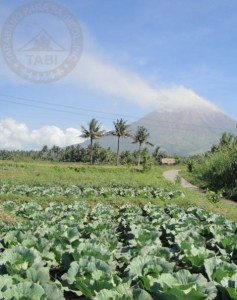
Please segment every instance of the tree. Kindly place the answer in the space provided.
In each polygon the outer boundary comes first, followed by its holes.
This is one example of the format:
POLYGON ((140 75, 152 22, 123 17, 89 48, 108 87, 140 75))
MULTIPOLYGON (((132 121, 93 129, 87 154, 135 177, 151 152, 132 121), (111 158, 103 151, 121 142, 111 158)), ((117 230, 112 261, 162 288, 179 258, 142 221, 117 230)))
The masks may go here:
POLYGON ((148 139, 150 136, 150 134, 146 128, 142 126, 138 126, 136 133, 135 132, 133 143, 138 143, 139 145, 138 156, 138 160, 137 164, 138 166, 140 165, 141 157, 141 151, 144 144, 146 144, 152 146, 154 145, 148 141, 148 139))
POLYGON ((39 154, 40 158, 44 159, 48 159, 47 158, 49 152, 49 149, 47 145, 44 145, 42 149, 40 150, 39 154))
POLYGON ((152 154, 152 155, 157 163, 160 164, 161 164, 162 158, 167 157, 167 154, 165 152, 160 150, 160 146, 157 146, 152 154))
POLYGON ((159 157, 160 151, 160 146, 157 146, 152 154, 155 159, 158 160, 157 158, 159 157))
POLYGON ((223 132, 221 139, 220 137, 219 146, 222 147, 230 147, 230 148, 234 146, 235 144, 236 146, 236 137, 232 134, 225 132, 224 134, 223 132))
POLYGON ((101 130, 101 126, 96 119, 93 118, 93 119, 89 121, 88 125, 88 129, 87 129, 83 126, 81 126, 82 132, 83 133, 79 136, 85 138, 90 138, 90 163, 93 164, 93 141, 96 139, 98 139, 103 136, 104 132, 105 131, 101 130))
POLYGON ((224 132, 221 137, 218 144, 214 144, 211 149, 209 153, 208 151, 207 154, 211 153, 215 153, 215 152, 223 150, 225 148, 231 148, 236 146, 237 144, 237 139, 234 135, 230 133, 224 132))
POLYGON ((116 130, 112 131, 112 135, 117 136, 117 147, 116 162, 117 167, 119 163, 119 159, 120 143, 120 139, 121 137, 125 137, 125 138, 130 136, 129 127, 129 125, 125 123, 127 122, 121 118, 120 121, 118 118, 117 120, 114 124, 115 129, 116 130))

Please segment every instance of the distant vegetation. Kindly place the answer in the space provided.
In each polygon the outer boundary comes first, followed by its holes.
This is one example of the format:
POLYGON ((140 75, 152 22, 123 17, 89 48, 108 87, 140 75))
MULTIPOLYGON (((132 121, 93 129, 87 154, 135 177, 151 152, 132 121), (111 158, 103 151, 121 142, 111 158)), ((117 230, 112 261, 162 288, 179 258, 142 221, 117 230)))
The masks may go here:
MULTIPOLYGON (((54 146, 50 148, 46 145, 39 151, 14 150, 16 151, 4 150, 0 150, 0 160, 27 161, 31 161, 38 160, 56 162, 72 162, 91 163, 91 145, 85 148, 80 145, 73 145, 62 148, 57 146, 54 146)), ((126 164, 136 165, 138 160, 138 155, 140 155, 142 164, 148 159, 154 164, 160 164, 163 157, 167 157, 167 154, 164 152, 159 150, 158 146, 153 153, 150 153, 147 148, 143 148, 139 154, 138 150, 136 151, 122 151, 119 155, 119 163, 122 165, 128 165, 126 164)), ((115 153, 109 148, 106 149, 101 147, 97 142, 93 144, 93 164, 118 164, 117 154, 115 153)))
POLYGON ((114 122, 114 130, 107 132, 101 129, 101 124, 94 118, 88 122, 88 127, 81 126, 82 130, 81 137, 90 139, 90 144, 85 148, 80 145, 73 145, 62 148, 55 145, 51 148, 46 145, 39 151, 30 150, 32 151, 18 150, 13 151, 5 150, 0 150, 0 160, 28 161, 35 160, 39 160, 59 162, 77 162, 95 164, 117 164, 115 165, 133 164, 142 165, 144 170, 148 170, 152 164, 160 164, 162 158, 167 157, 167 154, 163 151, 161 151, 158 145, 153 153, 149 152, 145 145, 152 145, 149 141, 150 134, 145 127, 138 127, 134 136, 132 136, 129 130, 129 126, 126 121, 121 118, 114 122), (117 149, 116 153, 109 148, 102 148, 96 140, 100 139, 103 136, 112 135, 116 137, 115 142, 117 145, 117 149), (132 143, 138 143, 139 146, 137 151, 120 151, 120 137, 124 138, 129 137, 133 139, 132 143))
POLYGON ((198 156, 188 161, 187 166, 192 178, 202 187, 213 191, 220 192, 225 196, 232 198, 237 199, 237 140, 235 136, 231 134, 224 133, 221 138, 217 145, 213 145, 212 149, 201 156, 198 156))

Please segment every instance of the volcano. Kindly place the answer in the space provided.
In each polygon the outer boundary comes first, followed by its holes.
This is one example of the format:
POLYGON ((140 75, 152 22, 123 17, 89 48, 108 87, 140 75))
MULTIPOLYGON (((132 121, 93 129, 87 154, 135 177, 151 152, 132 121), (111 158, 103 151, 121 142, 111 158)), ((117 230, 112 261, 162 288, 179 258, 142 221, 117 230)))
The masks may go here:
POLYGON ((154 145, 159 145, 163 150, 170 154, 175 154, 187 156, 188 155, 193 155, 202 153, 210 149, 212 145, 217 143, 223 133, 226 132, 236 134, 236 121, 232 119, 220 111, 204 108, 206 109, 195 109, 187 108, 164 112, 154 111, 143 118, 130 125, 133 130, 138 126, 144 126, 150 131, 151 141, 154 145))
MULTIPOLYGON (((138 126, 143 126, 148 129, 150 136, 150 141, 155 147, 158 146, 170 155, 175 154, 185 156, 200 154, 210 149, 212 145, 217 143, 224 132, 236 134, 236 121, 224 113, 216 106, 210 102, 205 100, 190 90, 182 88, 174 91, 160 95, 157 107, 152 112, 140 119, 130 124, 131 133, 135 132, 138 126)), ((99 140, 99 144, 104 147, 116 150, 116 137, 112 136, 105 136, 99 140)), ((137 144, 133 144, 131 139, 121 139, 121 151, 128 150, 134 150, 138 148, 137 144)), ((154 149, 150 148, 151 152, 154 149)))

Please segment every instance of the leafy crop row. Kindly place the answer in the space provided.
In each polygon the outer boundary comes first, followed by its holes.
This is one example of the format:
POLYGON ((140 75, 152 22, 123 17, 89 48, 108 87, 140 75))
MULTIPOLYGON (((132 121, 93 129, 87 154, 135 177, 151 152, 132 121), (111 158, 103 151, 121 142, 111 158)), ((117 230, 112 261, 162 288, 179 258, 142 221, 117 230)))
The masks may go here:
POLYGON ((162 208, 154 205, 148 204, 142 208, 132 205, 124 205, 118 210, 114 210, 111 206, 99 204, 90 209, 85 203, 77 202, 69 205, 52 203, 44 210, 39 204, 32 202, 20 205, 9 201, 2 204, 2 209, 13 212, 21 217, 23 221, 14 226, 4 223, 0 223, 0 299, 9 300, 16 299, 37 299, 60 300, 64 299, 127 300, 131 299, 144 300, 158 299, 179 300, 198 300, 203 299, 212 300, 220 300, 237 299, 236 289, 237 285, 237 223, 229 221, 223 217, 195 207, 185 211, 175 205, 162 208))
POLYGON ((44 196, 53 197, 57 196, 72 197, 80 197, 78 196, 87 197, 95 197, 93 196, 110 197, 116 196, 123 197, 134 197, 153 198, 165 200, 180 196, 183 197, 184 195, 181 191, 177 190, 171 191, 170 190, 157 187, 143 187, 139 188, 129 187, 120 187, 116 186, 108 187, 81 187, 73 185, 68 187, 59 186, 59 185, 44 187, 46 186, 35 186, 21 185, 3 184, 0 188, 0 195, 12 194, 29 196, 44 196))

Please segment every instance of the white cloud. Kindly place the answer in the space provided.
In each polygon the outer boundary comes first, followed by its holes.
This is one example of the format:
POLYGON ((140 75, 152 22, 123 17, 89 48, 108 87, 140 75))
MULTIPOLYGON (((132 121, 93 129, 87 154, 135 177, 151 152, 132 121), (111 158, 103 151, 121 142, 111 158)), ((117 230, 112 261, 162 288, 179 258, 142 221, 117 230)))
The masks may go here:
POLYGON ((174 86, 172 87, 158 90, 157 103, 157 108, 161 110, 169 110, 171 111, 175 109, 175 110, 184 109, 191 109, 189 108, 196 109, 210 109, 214 111, 218 111, 220 110, 217 106, 201 97, 191 89, 188 89, 182 86, 174 86))
POLYGON ((152 87, 136 74, 127 71, 106 63, 99 59, 92 56, 87 55, 83 55, 78 67, 78 72, 76 75, 76 80, 80 79, 79 80, 88 85, 88 87, 97 89, 107 93, 111 95, 114 95, 122 98, 136 103, 140 105, 148 105, 151 101, 154 102, 157 96, 157 90, 152 88, 152 87), (146 99, 148 103, 144 100, 146 99))
POLYGON ((216 110, 219 110, 215 105, 200 96, 193 91, 182 86, 173 86, 165 88, 157 88, 152 86, 151 84, 135 73, 117 67, 111 64, 105 62, 100 58, 91 55, 83 54, 78 66, 77 71, 74 71, 72 75, 69 79, 75 81, 78 85, 78 80, 88 87, 104 92, 112 96, 127 100, 142 107, 149 107, 159 109, 189 108, 191 107, 196 108, 202 106, 216 110))
POLYGON ((15 119, 8 118, 0 121, 0 149, 7 149, 11 150, 18 149, 41 149, 45 145, 51 146, 56 145, 62 147, 78 143, 83 141, 83 139, 78 137, 82 131, 74 128, 68 128, 63 130, 56 126, 45 126, 34 130, 30 130, 25 124, 17 122, 15 119))

